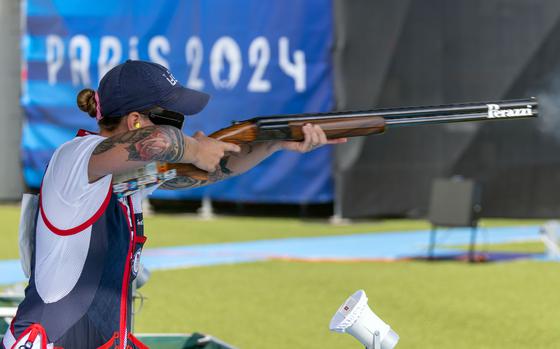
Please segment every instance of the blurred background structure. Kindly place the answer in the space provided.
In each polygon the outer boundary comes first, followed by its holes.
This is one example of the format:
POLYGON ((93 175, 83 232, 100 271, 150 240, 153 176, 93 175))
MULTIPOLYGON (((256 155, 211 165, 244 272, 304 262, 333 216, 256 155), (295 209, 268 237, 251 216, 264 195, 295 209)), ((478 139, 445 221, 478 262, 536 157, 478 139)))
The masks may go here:
MULTIPOLYGON (((559 214, 553 189, 560 187, 556 154, 559 141, 553 114, 558 111, 558 53, 555 37, 560 7, 555 1, 540 1, 538 6, 525 0, 503 1, 368 1, 244 2, 243 7, 228 1, 118 2, 101 1, 87 8, 77 2, 30 0, 24 3, 22 43, 23 72, 22 105, 24 111, 22 145, 23 172, 18 172, 16 151, 2 153, 6 179, 0 187, 3 199, 16 198, 22 173, 28 187, 37 188, 49 158, 56 147, 72 137, 77 128, 96 129, 94 122, 75 108, 75 94, 84 87, 94 87, 109 68, 127 59, 148 59, 172 68, 181 82, 214 95, 207 110, 187 121, 187 133, 199 129, 210 132, 237 120, 259 115, 450 103, 538 96, 542 102, 542 120, 492 124, 449 125, 396 130, 380 137, 356 139, 334 151, 327 149, 304 155, 280 153, 244 176, 198 190, 156 193, 157 199, 198 200, 206 197, 218 202, 309 205, 335 203, 337 214, 346 217, 401 216, 423 217, 427 211, 431 179, 460 175, 482 182, 484 215, 507 217, 547 217, 559 214)), ((15 149, 21 112, 14 103, 17 72, 21 65, 17 50, 3 50, 1 67, 12 80, 3 79, 5 149, 15 149)), ((17 41, 17 5, 12 1, 3 5, 5 40, 17 41)))
POLYGON ((353 217, 376 216, 425 216, 428 207, 430 184, 433 178, 459 175, 477 180, 482 186, 483 217, 558 217, 560 209, 555 193, 560 186, 558 150, 559 146, 560 48, 556 39, 560 29, 560 3, 553 1, 447 1, 431 0, 426 1, 408 1, 336 2, 337 44, 335 54, 339 73, 336 80, 341 85, 337 90, 338 107, 343 109, 381 107, 511 99, 534 96, 540 101, 539 120, 504 123, 475 123, 392 130, 383 136, 359 139, 337 148, 335 159, 336 193, 343 215, 353 217))
MULTIPOLYGON (((393 130, 382 136, 356 139, 334 150, 325 148, 307 155, 280 153, 247 174, 210 187, 187 191, 156 193, 155 199, 197 202, 203 198, 222 203, 234 203, 234 208, 260 204, 328 207, 324 214, 329 214, 333 203, 337 215, 344 217, 425 217, 433 178, 459 175, 479 181, 483 188, 484 217, 552 217, 560 213, 554 193, 560 186, 557 151, 560 144, 555 116, 560 109, 557 99, 560 92, 557 42, 560 6, 556 1, 496 0, 447 2, 439 0, 419 1, 244 1, 242 6, 230 1, 118 1, 99 1, 93 6, 83 6, 77 1, 29 0, 23 3, 22 64, 16 50, 2 50, 3 82, 3 149, 14 149, 4 153, 3 181, 0 187, 1 199, 18 198, 21 174, 29 188, 38 188, 47 162, 55 148, 73 136, 77 128, 96 129, 96 124, 74 106, 76 93, 85 86, 95 88, 106 70, 127 59, 147 59, 169 66, 183 84, 209 92, 213 97, 206 111, 188 120, 186 133, 201 129, 208 133, 228 125, 232 121, 263 115, 480 101, 538 96, 541 102, 541 120, 504 123, 482 123, 393 130), (14 105, 19 66, 23 80, 21 100, 24 114, 14 105), (18 166, 16 144, 21 122, 23 126, 21 145, 22 172, 18 166)), ((16 2, 7 2, 3 6, 3 38, 16 44, 18 23, 16 2)))

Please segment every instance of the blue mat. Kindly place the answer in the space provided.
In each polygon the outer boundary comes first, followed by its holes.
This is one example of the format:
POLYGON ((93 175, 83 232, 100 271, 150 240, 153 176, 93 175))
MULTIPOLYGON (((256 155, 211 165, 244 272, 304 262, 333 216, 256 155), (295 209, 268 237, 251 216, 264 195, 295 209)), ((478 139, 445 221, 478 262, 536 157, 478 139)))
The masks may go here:
MULTIPOLYGON (((276 259, 315 261, 358 261, 362 260, 381 261, 389 261, 414 258, 426 255, 429 236, 429 231, 377 233, 322 237, 294 238, 217 244, 145 249, 141 261, 149 270, 159 270, 249 262, 276 259)), ((504 227, 479 229, 478 243, 493 244, 539 240, 539 226, 525 226, 523 227, 504 227)), ((458 228, 438 231, 438 244, 448 245, 467 245, 470 240, 470 229, 458 228)), ((0 261, 0 284, 9 284, 25 280, 18 260, 16 260, 0 261)), ((448 248, 437 248, 435 256, 457 256, 464 255, 464 251, 448 248)), ((537 258, 543 256, 523 255, 523 258, 537 258)))

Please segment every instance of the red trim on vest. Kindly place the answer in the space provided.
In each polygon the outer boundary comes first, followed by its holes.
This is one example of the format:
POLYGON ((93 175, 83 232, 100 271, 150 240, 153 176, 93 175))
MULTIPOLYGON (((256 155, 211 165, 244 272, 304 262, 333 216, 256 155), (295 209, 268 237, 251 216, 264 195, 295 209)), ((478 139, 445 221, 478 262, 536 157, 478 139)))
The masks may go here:
POLYGON ((129 334, 129 340, 135 345, 137 349, 151 349, 139 340, 133 334, 129 334))
POLYGON ((27 347, 27 344, 31 344, 31 348, 32 347, 38 335, 41 335, 41 349, 47 349, 48 338, 45 329, 39 324, 35 323, 26 328, 22 334, 17 338, 11 349, 16 349, 16 346, 29 332, 29 336, 25 344, 21 346, 27 347))
MULTIPOLYGON (((126 349, 126 342, 128 338, 127 333, 127 319, 128 297, 128 293, 130 277, 130 270, 134 243, 134 239, 136 235, 136 229, 134 213, 131 197, 129 195, 128 200, 128 217, 130 217, 130 221, 128 222, 131 235, 129 245, 129 247, 126 259, 121 292, 120 317, 120 327, 119 334, 120 340, 119 345, 122 349, 126 349)), ((126 218, 127 214, 124 204, 122 207, 126 218)))
POLYGON ((77 132, 77 137, 81 137, 89 135, 98 135, 98 133, 93 132, 83 129, 79 129, 78 134, 77 132))
POLYGON ((135 235, 134 240, 135 243, 139 243, 144 244, 146 242, 147 238, 146 236, 136 236, 135 235))
POLYGON ((84 230, 95 223, 104 213, 110 201, 111 196, 112 192, 112 186, 110 182, 107 194, 102 204, 95 214, 92 217, 76 227, 68 229, 60 229, 56 227, 49 221, 43 208, 42 201, 42 186, 39 198, 39 203, 40 213, 43 220, 48 229, 54 233, 61 236, 66 236, 73 235, 80 232, 84 230))

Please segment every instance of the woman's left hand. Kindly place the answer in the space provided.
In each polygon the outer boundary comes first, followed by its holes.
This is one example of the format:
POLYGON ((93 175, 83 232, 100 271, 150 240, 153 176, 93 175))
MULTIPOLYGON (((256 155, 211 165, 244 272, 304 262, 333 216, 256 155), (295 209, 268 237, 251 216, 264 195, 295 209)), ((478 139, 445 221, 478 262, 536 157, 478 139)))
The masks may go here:
POLYGON ((279 142, 279 147, 282 149, 294 151, 304 153, 311 151, 320 147, 327 144, 338 144, 347 142, 347 138, 341 138, 328 140, 324 132, 319 125, 305 124, 302 128, 304 136, 304 141, 285 141, 279 142))

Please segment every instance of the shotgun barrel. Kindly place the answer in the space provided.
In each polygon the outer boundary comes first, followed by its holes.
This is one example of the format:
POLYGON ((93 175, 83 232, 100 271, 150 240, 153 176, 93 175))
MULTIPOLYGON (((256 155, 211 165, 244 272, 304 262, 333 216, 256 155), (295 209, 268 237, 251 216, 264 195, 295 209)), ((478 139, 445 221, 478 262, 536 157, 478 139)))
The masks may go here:
POLYGON ((303 139, 301 128, 305 123, 319 124, 327 134, 328 138, 363 136, 382 132, 387 128, 428 124, 454 123, 498 119, 506 119, 536 117, 538 113, 538 104, 535 98, 501 101, 454 104, 433 106, 390 108, 372 110, 323 113, 314 113, 287 115, 278 115, 258 117, 245 121, 256 126, 255 141, 284 140, 299 140, 303 139))
POLYGON ((457 116, 468 114, 481 114, 480 120, 489 119, 489 110, 493 111, 496 107, 501 110, 510 109, 529 108, 533 110, 534 116, 538 114, 538 104, 535 96, 531 98, 499 101, 483 102, 475 102, 430 106, 408 107, 386 108, 369 110, 316 113, 312 113, 273 115, 256 117, 248 120, 264 125, 293 121, 301 121, 319 119, 327 119, 350 118, 367 116, 372 117, 377 116, 392 120, 395 119, 410 119, 418 117, 434 117, 457 116))
MULTIPOLYGON (((322 113, 312 113, 288 115, 277 115, 257 117, 239 122, 235 122, 230 126, 213 133, 209 136, 219 140, 239 144, 257 142, 287 140, 298 141, 304 138, 302 127, 308 123, 319 125, 324 131, 329 139, 347 137, 352 137, 383 133, 386 128, 449 123, 494 120, 505 120, 527 118, 533 118, 538 116, 538 104, 535 98, 486 102, 453 104, 433 106, 389 108, 363 111, 353 111, 322 113)), ((208 180, 208 174, 192 165, 188 164, 165 164, 171 169, 175 169, 178 176, 190 177, 199 180, 208 180)))

